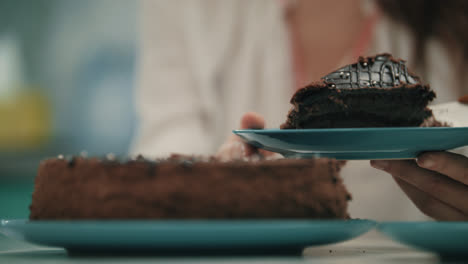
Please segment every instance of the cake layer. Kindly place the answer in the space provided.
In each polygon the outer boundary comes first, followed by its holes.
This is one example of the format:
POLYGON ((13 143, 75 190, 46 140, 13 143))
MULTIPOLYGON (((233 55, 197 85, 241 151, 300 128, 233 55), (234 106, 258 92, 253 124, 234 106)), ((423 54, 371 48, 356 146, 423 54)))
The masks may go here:
POLYGON ((208 161, 180 159, 172 159, 153 162, 141 159, 126 162, 106 161, 94 159, 75 158, 71 160, 57 159, 49 159, 40 164, 32 200, 30 219, 35 220, 64 219, 245 219, 268 218, 347 218, 347 203, 350 198, 338 174, 340 166, 337 161, 327 159, 307 160, 284 160, 249 162, 239 161, 223 163, 212 160, 208 161))
POLYGON ((287 123, 281 128, 335 128, 358 127, 389 127, 418 126, 423 123, 425 119, 433 115, 431 110, 426 107, 428 102, 434 98, 434 94, 427 86, 417 85, 403 85, 393 88, 357 88, 338 90, 340 89, 331 88, 325 84, 314 84, 299 91, 293 97, 291 102, 294 106, 288 115, 287 123))

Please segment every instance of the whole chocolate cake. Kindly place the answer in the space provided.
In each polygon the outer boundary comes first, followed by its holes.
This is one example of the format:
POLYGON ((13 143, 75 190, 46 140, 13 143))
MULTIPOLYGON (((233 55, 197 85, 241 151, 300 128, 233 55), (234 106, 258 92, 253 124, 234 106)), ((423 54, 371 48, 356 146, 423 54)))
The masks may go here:
POLYGON ((240 161, 220 162, 212 158, 206 159, 182 156, 173 156, 167 159, 150 161, 140 157, 132 160, 118 161, 112 157, 108 159, 74 157, 70 159, 56 158, 45 160, 40 165, 30 208, 30 219, 35 220, 68 219, 247 219, 270 218, 348 218, 347 205, 350 196, 339 177, 340 163, 329 159, 301 160, 265 160, 253 162, 240 161))
POLYGON ((287 120, 280 128, 287 129, 321 128, 385 127, 392 127, 419 126, 432 116, 431 110, 427 108, 428 103, 435 98, 435 94, 428 85, 422 84, 419 78, 408 70, 403 60, 394 58, 389 54, 382 54, 372 57, 361 57, 357 63, 345 66, 323 77, 321 82, 313 83, 297 91, 290 100, 293 107, 289 112, 287 120))

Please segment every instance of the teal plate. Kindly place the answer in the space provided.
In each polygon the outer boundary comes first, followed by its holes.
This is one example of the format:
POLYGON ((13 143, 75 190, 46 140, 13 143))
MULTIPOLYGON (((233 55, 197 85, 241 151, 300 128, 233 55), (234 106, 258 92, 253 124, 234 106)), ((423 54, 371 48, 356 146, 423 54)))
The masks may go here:
POLYGON ((346 160, 398 159, 412 159, 422 152, 448 150, 468 145, 468 127, 401 127, 397 128, 349 128, 327 129, 295 129, 288 130, 274 129, 256 130, 252 129, 232 131, 253 146, 282 154, 286 157, 299 157, 303 158, 314 157, 325 157, 346 160))
POLYGON ((42 221, 17 220, 2 220, 1 232, 8 236, 44 246, 62 247, 74 252, 125 251, 155 251, 163 254, 174 252, 180 254, 184 252, 213 252, 217 253, 225 251, 233 252, 268 253, 300 253, 307 246, 328 244, 348 240, 359 236, 373 228, 377 224, 370 220, 193 220, 149 221, 42 221))
POLYGON ((383 222, 378 225, 377 229, 384 234, 395 240, 407 245, 421 249, 434 252, 446 257, 454 257, 461 256, 468 257, 468 222, 383 222))

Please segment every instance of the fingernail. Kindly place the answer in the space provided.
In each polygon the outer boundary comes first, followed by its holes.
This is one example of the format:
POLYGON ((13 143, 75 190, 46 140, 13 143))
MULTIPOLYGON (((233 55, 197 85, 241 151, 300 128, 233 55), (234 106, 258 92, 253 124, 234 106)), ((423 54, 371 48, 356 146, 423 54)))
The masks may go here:
POLYGON ((435 164, 435 162, 432 156, 427 154, 425 155, 420 155, 422 156, 418 157, 417 162, 420 167, 429 168, 433 168, 435 164))
POLYGON ((384 170, 386 170, 387 169, 389 164, 388 161, 380 160, 372 160, 371 162, 371 166, 377 169, 384 170))

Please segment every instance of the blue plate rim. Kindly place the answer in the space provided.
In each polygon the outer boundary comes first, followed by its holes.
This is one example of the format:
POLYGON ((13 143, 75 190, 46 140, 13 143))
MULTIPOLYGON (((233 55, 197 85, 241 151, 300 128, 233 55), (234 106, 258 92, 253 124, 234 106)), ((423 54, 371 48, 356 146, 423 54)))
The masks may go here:
POLYGON ((79 227, 84 228, 96 228, 103 227, 103 229, 112 229, 118 227, 124 227, 129 229, 146 229, 144 228, 155 229, 202 230, 209 227, 218 230, 231 230, 235 229, 244 230, 254 229, 258 230, 276 228, 284 228, 292 230, 296 228, 314 228, 326 226, 345 226, 349 227, 356 226, 367 226, 368 231, 376 228, 378 222, 368 219, 350 219, 310 220, 299 220, 295 219, 287 220, 283 220, 279 219, 275 220, 181 220, 102 220, 59 220, 47 221, 23 219, 13 219, 5 220, 0 220, 0 233, 4 230, 15 229, 44 227, 51 228, 75 228, 79 227))
POLYGON ((223 225, 234 224, 312 224, 328 224, 332 223, 336 224, 351 223, 367 223, 376 226, 378 222, 371 219, 302 219, 298 218, 284 219, 275 218, 267 219, 192 219, 115 219, 106 219, 98 220, 100 219, 66 220, 32 220, 25 218, 16 218, 14 219, 0 219, 0 228, 3 227, 14 224, 91 224, 102 223, 129 224, 142 223, 165 224, 219 224, 223 225))
POLYGON ((364 128, 326 128, 304 129, 281 129, 277 128, 261 129, 236 129, 231 131, 236 134, 251 133, 282 133, 287 134, 306 133, 329 132, 333 133, 336 132, 377 132, 388 131, 395 132, 402 131, 406 132, 411 131, 429 131, 433 130, 437 131, 444 130, 464 130, 468 129, 468 127, 368 127, 364 128))
POLYGON ((267 246, 275 247, 279 245, 284 246, 284 241, 276 238, 286 235, 286 244, 297 249, 302 249, 308 246, 331 244, 346 241, 360 236, 372 230, 376 227, 377 222, 369 219, 338 219, 326 220, 322 219, 288 220, 277 219, 273 221, 264 219, 252 221, 234 220, 187 221, 183 220, 173 221, 166 221, 148 220, 146 226, 142 221, 128 220, 73 221, 69 220, 43 221, 24 219, 10 219, 0 221, 0 232, 9 237, 18 239, 41 245, 70 248, 87 247, 91 245, 96 249, 110 247, 120 247, 123 243, 112 240, 120 236, 126 236, 124 246, 131 248, 141 247, 162 248, 182 248, 189 247, 212 248, 235 247, 241 248, 246 246, 259 248, 267 246), (87 235, 75 240, 77 230, 82 234, 92 234, 91 238, 87 235), (112 232, 118 228, 118 233, 107 238, 106 232, 112 232), (276 237, 273 241, 263 239, 264 235, 258 236, 265 233, 267 237, 276 237), (100 236, 104 233, 104 239, 93 240, 93 236, 100 236), (202 233, 201 239, 193 239, 194 234, 198 236, 202 233), (156 232, 162 232, 160 236, 152 236, 156 232), (219 240, 219 235, 225 236, 226 239, 219 240), (50 230, 60 231, 49 235, 50 230), (239 237, 251 237, 247 241, 239 237), (324 238, 323 232, 325 226, 327 231, 324 238), (317 237, 313 234, 318 233, 322 234, 317 237), (220 224, 214 225, 215 221, 220 224), (207 236, 206 230, 210 231, 207 236))
POLYGON ((387 226, 391 225, 393 226, 400 225, 411 226, 409 225, 420 226, 434 225, 445 226, 467 226, 468 228, 468 221, 379 221, 381 222, 377 222, 376 228, 378 229, 387 226))

